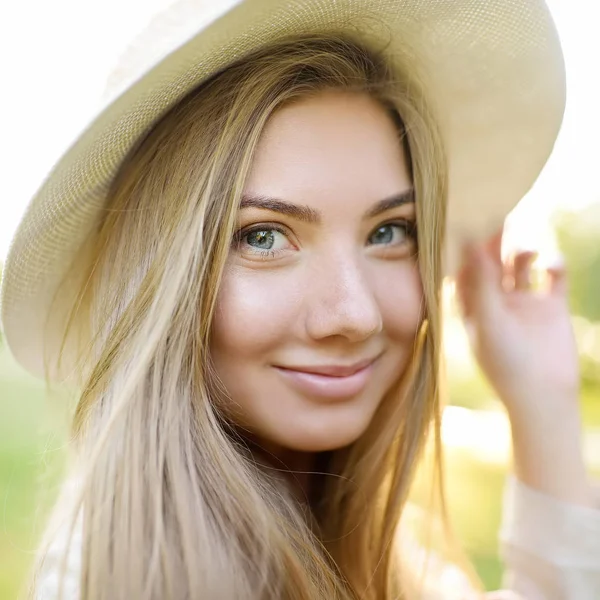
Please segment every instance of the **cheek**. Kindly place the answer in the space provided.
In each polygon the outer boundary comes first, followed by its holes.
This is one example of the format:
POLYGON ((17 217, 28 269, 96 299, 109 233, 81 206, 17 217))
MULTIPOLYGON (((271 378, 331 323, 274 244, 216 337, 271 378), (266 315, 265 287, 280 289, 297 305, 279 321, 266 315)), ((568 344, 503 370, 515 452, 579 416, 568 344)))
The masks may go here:
POLYGON ((393 273, 380 272, 374 285, 385 331, 389 340, 404 344, 408 342, 412 343, 423 318, 423 291, 418 264, 406 262, 400 266, 400 272, 396 266, 393 273))
POLYGON ((215 317, 213 323, 212 340, 213 350, 222 355, 221 359, 229 357, 234 360, 244 357, 257 359, 264 353, 277 346, 297 316, 301 299, 300 290, 295 289, 293 280, 288 280, 276 272, 254 272, 233 266, 226 269, 217 301, 215 317))

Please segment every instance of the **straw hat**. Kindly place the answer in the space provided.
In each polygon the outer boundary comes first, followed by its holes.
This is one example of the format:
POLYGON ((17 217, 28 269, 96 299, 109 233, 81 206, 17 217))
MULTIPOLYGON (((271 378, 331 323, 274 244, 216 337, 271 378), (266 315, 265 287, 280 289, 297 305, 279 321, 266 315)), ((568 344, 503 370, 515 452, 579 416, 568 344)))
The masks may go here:
MULTIPOLYGON (((0 293, 0 316, 8 345, 17 360, 34 374, 43 375, 42 348, 52 357, 57 356, 57 341, 64 315, 58 311, 49 316, 50 303, 68 264, 97 221, 108 188, 124 157, 136 142, 171 107, 206 78, 257 47, 287 35, 311 32, 346 31, 377 47, 385 48, 392 62, 407 59, 424 86, 442 132, 449 157, 450 191, 448 260, 452 269, 458 230, 478 237, 490 233, 532 186, 550 154, 562 120, 565 98, 565 73, 560 44, 548 10, 543 0, 284 0, 179 0, 154 20, 131 47, 112 78, 106 103, 71 148, 64 154, 29 205, 10 247, 0 293)), ((51 378, 62 377, 50 368, 51 378)))

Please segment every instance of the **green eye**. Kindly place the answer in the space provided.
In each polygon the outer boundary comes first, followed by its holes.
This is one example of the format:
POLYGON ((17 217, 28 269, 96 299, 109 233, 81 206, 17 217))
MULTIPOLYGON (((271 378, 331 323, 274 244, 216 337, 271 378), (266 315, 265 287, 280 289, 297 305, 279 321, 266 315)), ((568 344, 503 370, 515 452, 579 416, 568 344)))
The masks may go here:
POLYGON ((375 230, 368 239, 368 243, 374 245, 382 245, 401 244, 405 242, 408 237, 410 237, 409 224, 392 223, 382 225, 375 230))
POLYGON ((242 253, 259 255, 262 257, 273 257, 281 252, 291 249, 292 247, 288 238, 287 230, 266 224, 262 224, 255 227, 236 234, 234 241, 236 248, 242 253))
POLYGON ((271 250, 275 243, 275 234, 274 230, 255 230, 246 234, 245 238, 248 245, 261 250, 271 250))

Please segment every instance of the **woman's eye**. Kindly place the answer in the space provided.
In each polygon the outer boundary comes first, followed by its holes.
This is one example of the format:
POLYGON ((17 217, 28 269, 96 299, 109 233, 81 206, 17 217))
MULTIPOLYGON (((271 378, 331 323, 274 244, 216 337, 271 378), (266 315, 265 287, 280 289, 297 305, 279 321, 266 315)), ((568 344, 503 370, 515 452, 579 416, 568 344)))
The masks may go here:
POLYGON ((397 245, 405 243, 410 238, 414 237, 414 225, 409 223, 388 223, 380 226, 371 234, 367 242, 372 245, 397 245))
POLYGON ((291 245, 284 231, 271 227, 260 227, 245 232, 241 232, 238 239, 238 243, 241 250, 248 250, 253 253, 264 255, 272 255, 280 251, 285 250, 291 245))
POLYGON ((275 232, 272 230, 263 230, 259 231, 255 231, 248 233, 245 237, 246 241, 249 245, 262 250, 272 250, 275 245, 276 239, 275 232))

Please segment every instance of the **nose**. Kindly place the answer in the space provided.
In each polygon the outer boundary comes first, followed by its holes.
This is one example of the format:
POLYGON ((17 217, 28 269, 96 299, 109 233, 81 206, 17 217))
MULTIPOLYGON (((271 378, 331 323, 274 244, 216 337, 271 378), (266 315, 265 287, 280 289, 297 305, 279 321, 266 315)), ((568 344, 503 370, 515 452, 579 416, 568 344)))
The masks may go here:
POLYGON ((373 285, 360 258, 361 257, 334 256, 324 260, 320 259, 317 264, 312 266, 306 296, 306 326, 308 335, 316 341, 336 336, 341 336, 351 342, 360 342, 382 330, 382 315, 374 292, 373 285))

